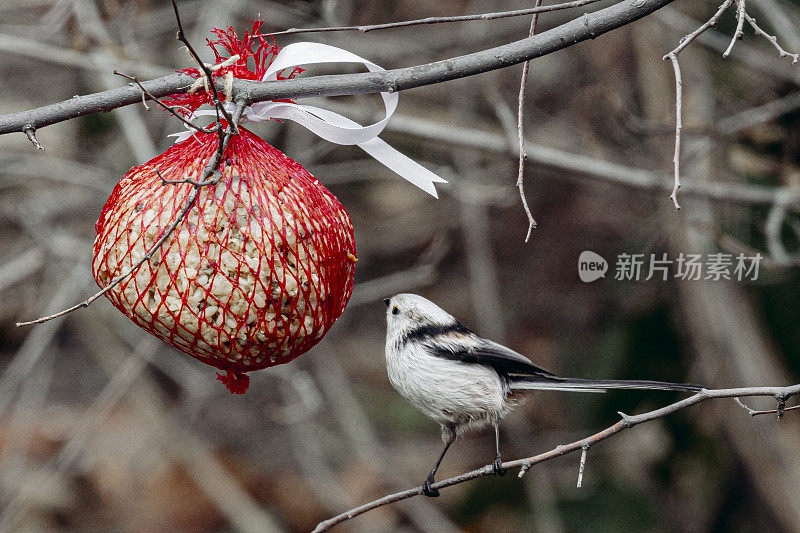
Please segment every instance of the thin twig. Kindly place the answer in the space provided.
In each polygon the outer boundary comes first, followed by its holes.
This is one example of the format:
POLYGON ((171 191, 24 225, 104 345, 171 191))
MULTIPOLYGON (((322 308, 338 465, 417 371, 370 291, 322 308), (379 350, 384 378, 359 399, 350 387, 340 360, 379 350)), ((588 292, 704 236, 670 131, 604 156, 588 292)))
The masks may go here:
POLYGON ((589 444, 582 447, 582 451, 579 466, 579 470, 577 482, 577 488, 581 488, 587 455, 587 452, 589 448, 589 444))
MULTIPOLYGON (((228 127, 221 142, 209 161, 202 174, 202 178, 195 183, 185 203, 177 217, 144 255, 141 259, 124 272, 112 279, 108 285, 84 301, 60 312, 31 321, 15 323, 17 327, 43 323, 65 315, 81 308, 87 307, 96 300, 107 293, 131 275, 146 262, 150 260, 163 243, 169 238, 191 209, 202 187, 212 184, 214 180, 209 181, 210 176, 215 174, 221 162, 226 147, 230 139, 234 134, 234 127, 232 121, 228 127)), ((237 103, 233 119, 239 121, 247 103, 242 100, 237 103)))
MULTIPOLYGON (((713 16, 693 31, 685 36, 681 39, 678 46, 671 52, 677 56, 681 51, 699 36, 710 28, 715 26, 722 15, 732 5, 734 0, 725 0, 720 6, 713 16)), ((662 58, 665 60, 669 57, 669 53, 662 58)))
MULTIPOLYGON (((659 419, 709 399, 763 396, 784 399, 800 394, 800 383, 787 387, 756 387, 729 389, 705 389, 689 397, 664 407, 637 415, 629 415, 619 413, 623 419, 611 426, 586 438, 564 445, 560 445, 546 452, 527 458, 504 462, 501 466, 506 469, 520 468, 522 472, 535 465, 593 445, 637 425, 659 419)), ((422 487, 416 487, 388 495, 347 511, 320 523, 314 528, 314 533, 324 532, 343 522, 370 511, 389 504, 422 495, 422 487)), ((466 482, 481 477, 494 475, 494 466, 490 464, 483 467, 433 484, 431 488, 440 489, 466 482)))
POLYGON ((792 63, 797 63, 799 58, 798 53, 790 53, 783 49, 777 41, 777 36, 770 35, 767 33, 758 25, 753 17, 746 13, 744 15, 745 18, 754 30, 756 34, 762 36, 772 43, 773 46, 778 50, 780 57, 789 57, 792 59, 792 63))
MULTIPOLYGON (((532 215, 528 205, 524 190, 524 167, 527 156, 525 152, 525 144, 523 130, 524 104, 525 92, 530 64, 530 60, 523 63, 518 100, 518 112, 517 123, 519 146, 519 157, 517 185, 523 207, 528 219, 529 224, 525 239, 525 243, 529 240, 532 230, 536 227, 536 223, 532 215)), ((532 18, 529 30, 529 37, 534 36, 538 19, 538 13, 534 13, 532 18)), ((541 4, 541 0, 536 0, 534 8, 538 8, 541 4)))
POLYGON ((730 43, 728 47, 723 54, 723 58, 727 58, 730 54, 736 41, 741 39, 743 35, 743 26, 745 19, 746 12, 745 9, 745 0, 735 0, 737 4, 737 26, 730 43))
POLYGON ((185 118, 180 114, 176 112, 173 106, 166 105, 148 91, 135 76, 131 76, 114 70, 113 73, 134 82, 142 91, 143 103, 147 109, 146 100, 151 100, 189 127, 194 129, 199 132, 206 133, 210 133, 215 131, 222 126, 218 123, 207 128, 201 128, 185 118))
POLYGON ((673 160, 674 172, 674 183, 670 198, 673 202, 675 209, 679 211, 680 207, 677 198, 677 190, 681 187, 680 176, 681 130, 682 132, 682 78, 677 55, 673 52, 666 56, 671 60, 674 71, 676 90, 676 115, 675 138, 675 143, 673 160))
POLYGON ((23 131, 26 135, 29 140, 34 146, 37 150, 45 150, 45 148, 40 144, 35 135, 36 129, 30 124, 26 124, 23 129, 23 131))
POLYGON ((376 30, 431 24, 488 20, 498 19, 536 14, 579 7, 599 1, 600 0, 574 0, 574 1, 546 6, 541 6, 537 2, 536 7, 532 8, 509 11, 457 16, 426 17, 426 18, 371 25, 306 28, 295 28, 269 33, 260 34, 262 36, 273 36, 303 33, 337 32, 344 31, 357 31, 364 33, 376 30))
MULTIPOLYGON (((176 0, 171 0, 178 26, 177 39, 184 44, 192 57, 198 65, 202 72, 201 76, 205 76, 208 81, 212 94, 212 101, 215 107, 217 114, 217 118, 218 122, 220 112, 229 124, 233 124, 233 130, 234 134, 238 133, 237 125, 233 123, 230 115, 222 104, 216 85, 213 81, 213 73, 210 67, 203 62, 185 35, 176 0)), ((223 133, 218 129, 221 143, 223 133)))
POLYGON ((26 322, 17 322, 15 326, 19 327, 43 323, 60 317, 82 308, 88 307, 93 302, 107 293, 132 274, 143 264, 150 259, 160 247, 171 235, 176 228, 183 220, 185 216, 192 207, 199 192, 199 188, 194 188, 191 192, 178 216, 142 258, 133 265, 126 271, 112 279, 108 285, 84 301, 57 313, 26 322))
POLYGON ((779 411, 778 409, 762 410, 755 410, 744 404, 737 396, 734 401, 740 406, 747 411, 750 416, 755 416, 767 414, 776 414, 782 412, 798 409, 800 408, 800 404, 795 406, 787 407, 779 411))
POLYGON ((681 209, 677 197, 677 193, 681 186, 680 173, 681 136, 682 128, 682 79, 678 56, 680 52, 699 36, 710 28, 715 26, 722 14, 733 4, 734 0, 726 0, 720 6, 713 16, 700 26, 693 31, 682 38, 677 47, 663 57, 663 60, 670 59, 673 67, 676 87, 676 111, 675 144, 673 160, 674 174, 674 184, 670 197, 676 210, 681 209))
POLYGON ((202 181, 193 180, 189 178, 185 178, 177 180, 171 180, 164 178, 157 167, 155 171, 158 176, 161 180, 163 185, 167 185, 190 184, 196 187, 203 187, 218 184, 222 178, 222 174, 216 168, 213 172, 214 178, 210 178, 202 181))

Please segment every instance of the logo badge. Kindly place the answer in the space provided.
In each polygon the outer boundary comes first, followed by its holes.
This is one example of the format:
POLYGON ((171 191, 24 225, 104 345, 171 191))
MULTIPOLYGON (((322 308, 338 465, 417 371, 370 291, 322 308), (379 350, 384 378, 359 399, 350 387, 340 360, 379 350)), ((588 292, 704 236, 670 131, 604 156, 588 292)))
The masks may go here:
POLYGON ((584 282, 592 282, 600 278, 604 278, 608 268, 608 263, 603 257, 596 253, 588 250, 582 252, 579 257, 578 266, 578 272, 580 279, 584 282))

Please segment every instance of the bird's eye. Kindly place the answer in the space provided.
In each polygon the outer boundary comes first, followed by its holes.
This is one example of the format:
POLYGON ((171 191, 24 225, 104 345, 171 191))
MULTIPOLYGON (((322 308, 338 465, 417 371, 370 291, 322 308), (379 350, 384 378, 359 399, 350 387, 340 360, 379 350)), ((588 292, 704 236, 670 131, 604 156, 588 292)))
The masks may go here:
POLYGON ((399 308, 396 306, 395 305, 392 309, 392 314, 395 315, 399 314, 399 308))

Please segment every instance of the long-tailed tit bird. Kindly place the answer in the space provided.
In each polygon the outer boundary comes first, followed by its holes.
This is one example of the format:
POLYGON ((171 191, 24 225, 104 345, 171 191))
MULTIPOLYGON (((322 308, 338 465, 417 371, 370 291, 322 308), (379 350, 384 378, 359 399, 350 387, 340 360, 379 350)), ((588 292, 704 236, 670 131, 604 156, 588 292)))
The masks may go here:
POLYGON ((518 390, 547 390, 581 392, 603 392, 607 389, 641 389, 699 391, 703 388, 697 385, 633 380, 603 380, 559 377, 533 363, 523 355, 490 340, 482 338, 465 327, 452 316, 429 300, 415 294, 400 294, 384 300, 387 306, 386 362, 389 379, 394 388, 424 414, 440 424, 445 447, 422 486, 422 492, 431 498, 440 494, 433 486, 435 474, 445 454, 455 439, 469 429, 477 429, 492 425, 495 430, 496 455, 493 464, 495 474, 504 475, 499 445, 499 421, 514 407, 518 390))

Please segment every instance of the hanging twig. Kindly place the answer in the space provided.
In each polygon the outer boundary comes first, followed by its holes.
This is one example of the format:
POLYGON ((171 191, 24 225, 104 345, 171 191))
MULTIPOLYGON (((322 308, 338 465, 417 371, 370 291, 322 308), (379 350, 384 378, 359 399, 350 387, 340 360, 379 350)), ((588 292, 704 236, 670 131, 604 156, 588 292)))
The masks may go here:
POLYGON ((737 4, 737 25, 728 48, 723 53, 723 58, 727 58, 730 54, 736 41, 741 39, 743 35, 743 26, 745 19, 746 12, 745 9, 745 0, 735 0, 737 4))
POLYGON ((23 129, 23 131, 26 135, 29 140, 34 146, 36 149, 44 151, 45 149, 39 142, 36 137, 35 133, 36 129, 30 124, 26 124, 23 129))
MULTIPOLYGON (((194 59, 201 71, 201 78, 207 79, 212 93, 212 99, 217 115, 217 122, 221 113, 229 124, 233 124, 233 130, 234 134, 238 133, 237 125, 233 123, 230 115, 224 107, 220 98, 216 85, 213 80, 213 73, 210 67, 203 62, 185 35, 179 11, 177 5, 176 0, 171 0, 175 15, 178 28, 177 35, 177 39, 185 45, 191 56, 194 59)), ((221 143, 223 134, 220 128, 218 131, 221 143)))
POLYGON ((577 482, 577 488, 581 488, 587 455, 587 452, 589 448, 589 444, 582 446, 582 451, 579 466, 579 470, 577 482))
MULTIPOLYGON (((194 187, 191 191, 177 217, 149 249, 142 258, 121 274, 112 279, 108 285, 84 301, 60 312, 31 321, 15 323, 17 327, 42 323, 65 315, 78 309, 87 307, 96 300, 110 291, 135 272, 146 262, 150 260, 163 243, 169 238, 191 209, 201 189, 206 186, 215 184, 222 178, 218 170, 223 158, 225 149, 232 136, 238 134, 238 125, 247 103, 244 99, 238 99, 233 117, 225 110, 215 87, 212 82, 214 104, 217 114, 217 127, 211 130, 218 132, 218 147, 205 167, 199 180, 166 180, 156 168, 156 173, 165 184, 173 184, 188 183, 194 187), (227 128, 223 129, 220 124, 220 112, 224 115, 227 121, 227 128)), ((178 39, 186 45, 193 57, 210 79, 212 70, 202 62, 184 35, 182 24, 176 3, 172 0, 178 27, 178 39)), ((148 95, 155 101, 165 107, 158 99, 147 91, 138 80, 132 78, 144 94, 148 95)), ((205 133, 205 130, 192 125, 196 129, 205 133)))
POLYGON ((681 209, 677 197, 677 193, 681 186, 680 171, 681 138, 682 126, 682 91, 683 87, 682 78, 678 57, 681 51, 700 35, 715 25, 723 13, 733 4, 734 0, 726 0, 720 6, 715 14, 707 21, 695 30, 682 38, 678 46, 661 59, 665 60, 669 59, 672 64, 674 73, 676 90, 676 112, 675 143, 673 161, 674 184, 670 197, 676 210, 681 209))
POLYGON ((671 53, 666 56, 671 60, 674 72, 676 91, 676 103, 675 107, 676 111, 675 142, 673 161, 674 173, 674 183, 670 198, 673 202, 675 209, 679 211, 680 207, 677 197, 678 190, 681 186, 680 177, 680 163, 681 143, 682 121, 682 78, 679 64, 676 53, 671 53))
MULTIPOLYGON (((524 190, 524 169, 527 156, 525 152, 525 145, 523 129, 524 105, 525 92, 530 64, 530 60, 523 63, 518 100, 518 115, 517 120, 519 147, 519 154, 518 175, 516 184, 519 190, 521 201, 529 223, 525 239, 527 243, 532 231, 536 226, 536 222, 532 215, 528 205, 524 190)), ((538 13, 533 15, 529 30, 529 37, 534 36, 538 19, 538 13)), ((541 4, 541 0, 536 0, 534 8, 538 8, 541 4)))

